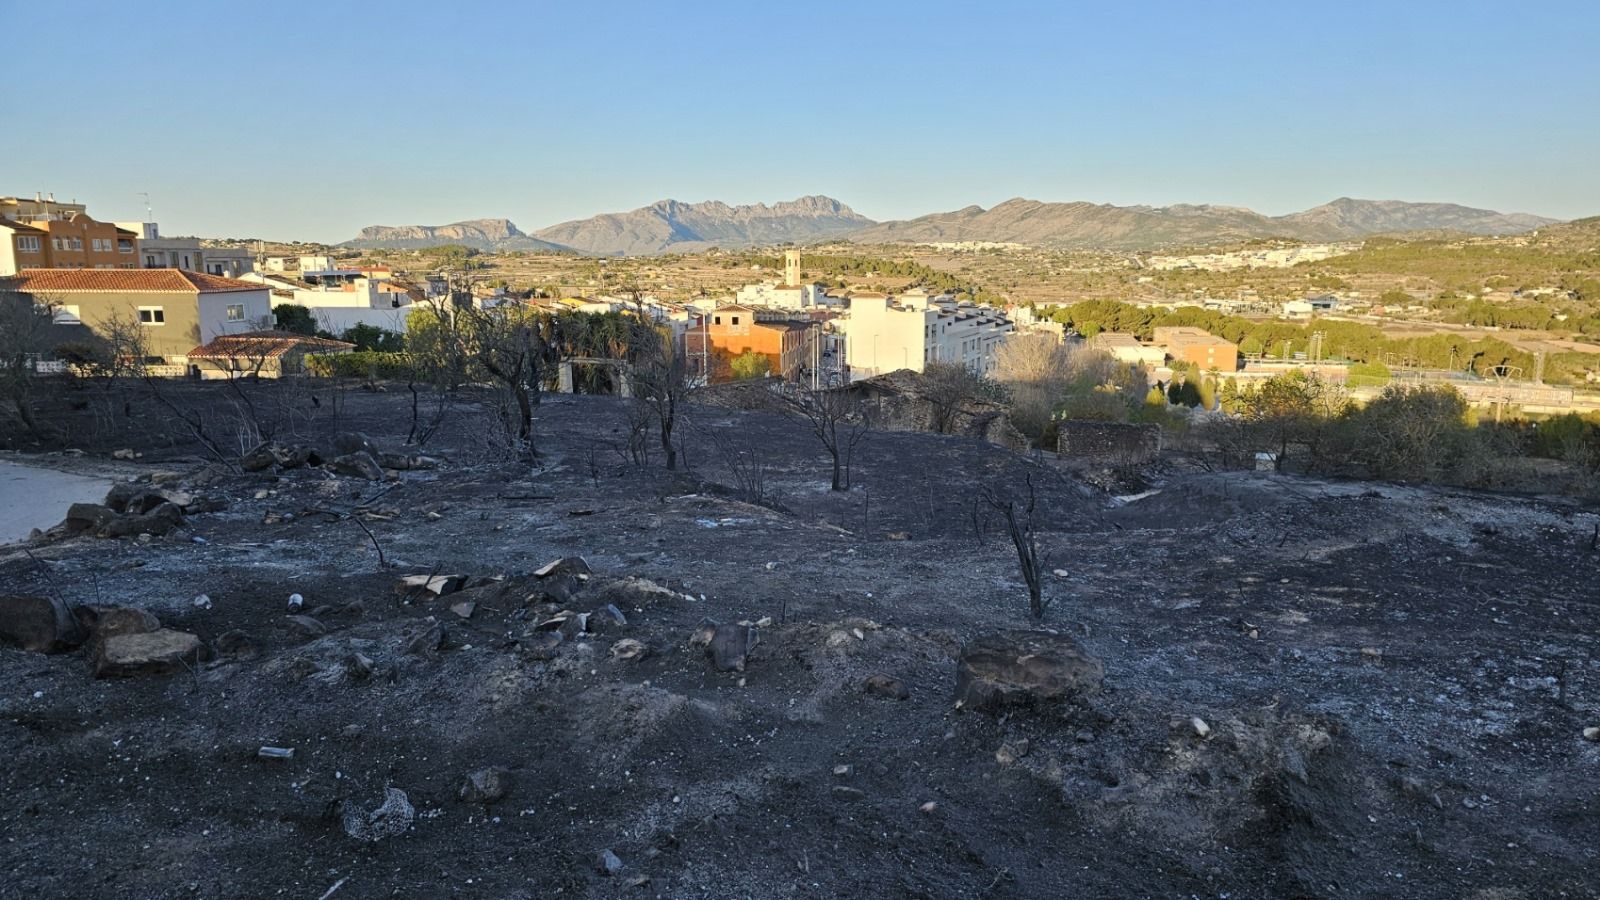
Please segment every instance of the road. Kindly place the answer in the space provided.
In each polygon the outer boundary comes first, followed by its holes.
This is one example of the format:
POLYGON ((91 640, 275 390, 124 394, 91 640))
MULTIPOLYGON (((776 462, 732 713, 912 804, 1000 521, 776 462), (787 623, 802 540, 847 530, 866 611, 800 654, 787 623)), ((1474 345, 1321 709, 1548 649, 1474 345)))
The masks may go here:
POLYGON ((75 502, 97 502, 102 500, 111 483, 107 480, 65 473, 50 469, 27 466, 0 460, 0 545, 25 539, 33 528, 46 528, 62 521, 69 506, 75 502))

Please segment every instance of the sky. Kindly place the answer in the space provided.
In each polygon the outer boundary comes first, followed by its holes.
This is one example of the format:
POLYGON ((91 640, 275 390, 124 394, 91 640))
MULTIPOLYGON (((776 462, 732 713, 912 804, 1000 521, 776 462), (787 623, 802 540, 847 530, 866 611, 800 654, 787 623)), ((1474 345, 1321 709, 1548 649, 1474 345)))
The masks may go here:
POLYGON ((1600 214, 1600 6, 1593 0, 1346 2, 872 2, 416 2, 128 3, 0 0, 0 27, 14 47, 53 47, 46 60, 14 65, 0 96, 0 195, 46 191, 85 202, 97 219, 142 220, 146 193, 165 234, 329 241, 348 240, 364 224, 439 224, 477 217, 508 217, 525 230, 670 199, 754 204, 825 193, 880 221, 1016 198, 1125 204, 1216 203, 1281 215, 1343 196, 1452 203, 1567 218, 1600 214))

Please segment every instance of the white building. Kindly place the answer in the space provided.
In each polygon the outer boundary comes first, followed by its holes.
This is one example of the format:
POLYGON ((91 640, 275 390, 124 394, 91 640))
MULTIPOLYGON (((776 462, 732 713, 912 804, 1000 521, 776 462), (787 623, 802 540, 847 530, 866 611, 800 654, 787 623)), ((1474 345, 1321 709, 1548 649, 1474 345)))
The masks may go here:
POLYGON ((411 296, 404 288, 392 285, 387 281, 363 278, 311 285, 268 273, 251 272, 241 276, 241 280, 258 282, 275 288, 273 305, 293 304, 308 307, 319 328, 336 336, 356 325, 363 324, 402 334, 407 331, 407 318, 416 308, 411 296))
POLYGON ((1285 302, 1282 306, 1283 316, 1292 319, 1310 319, 1313 315, 1331 312, 1336 308, 1338 303, 1337 298, 1332 295, 1322 295, 1304 299, 1285 302))
POLYGON ((837 298, 829 297, 823 284, 801 284, 800 254, 799 250, 787 250, 785 254, 785 273, 783 282, 770 281, 762 283, 746 285, 736 293, 735 301, 738 305, 793 310, 837 305, 837 298))
POLYGON ((848 314, 833 325, 845 338, 845 363, 854 381, 904 369, 920 372, 933 363, 957 363, 982 376, 994 372, 998 347, 1015 328, 1001 310, 958 301, 949 295, 931 296, 917 289, 895 297, 875 292, 854 293, 848 297, 848 314))
POLYGON ((1104 351, 1120 362, 1152 368, 1164 365, 1167 355, 1164 347, 1141 343, 1133 334, 1109 332, 1101 332, 1089 340, 1089 348, 1104 351))

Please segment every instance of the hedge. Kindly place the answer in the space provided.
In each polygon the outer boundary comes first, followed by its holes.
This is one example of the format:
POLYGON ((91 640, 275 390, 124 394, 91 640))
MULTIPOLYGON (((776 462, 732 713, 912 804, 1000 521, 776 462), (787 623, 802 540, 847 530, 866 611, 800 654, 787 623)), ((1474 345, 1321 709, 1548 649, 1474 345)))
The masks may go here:
POLYGON ((408 354, 398 352, 358 351, 341 354, 312 354, 305 357, 306 371, 313 375, 323 377, 402 380, 408 377, 412 370, 408 354))

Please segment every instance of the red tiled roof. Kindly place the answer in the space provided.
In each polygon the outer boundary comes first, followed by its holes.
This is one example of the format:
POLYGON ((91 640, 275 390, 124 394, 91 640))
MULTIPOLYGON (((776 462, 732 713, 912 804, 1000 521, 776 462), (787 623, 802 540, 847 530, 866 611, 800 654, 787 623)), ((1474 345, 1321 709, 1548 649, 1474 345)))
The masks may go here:
POLYGON ((209 293, 265 290, 268 286, 209 274, 176 269, 23 269, 18 276, 2 280, 9 289, 24 292, 137 292, 209 293))
POLYGON ((276 359, 299 347, 310 351, 337 352, 355 350, 355 344, 346 342, 282 331, 271 330, 219 336, 209 343, 191 350, 187 355, 190 359, 276 359))

